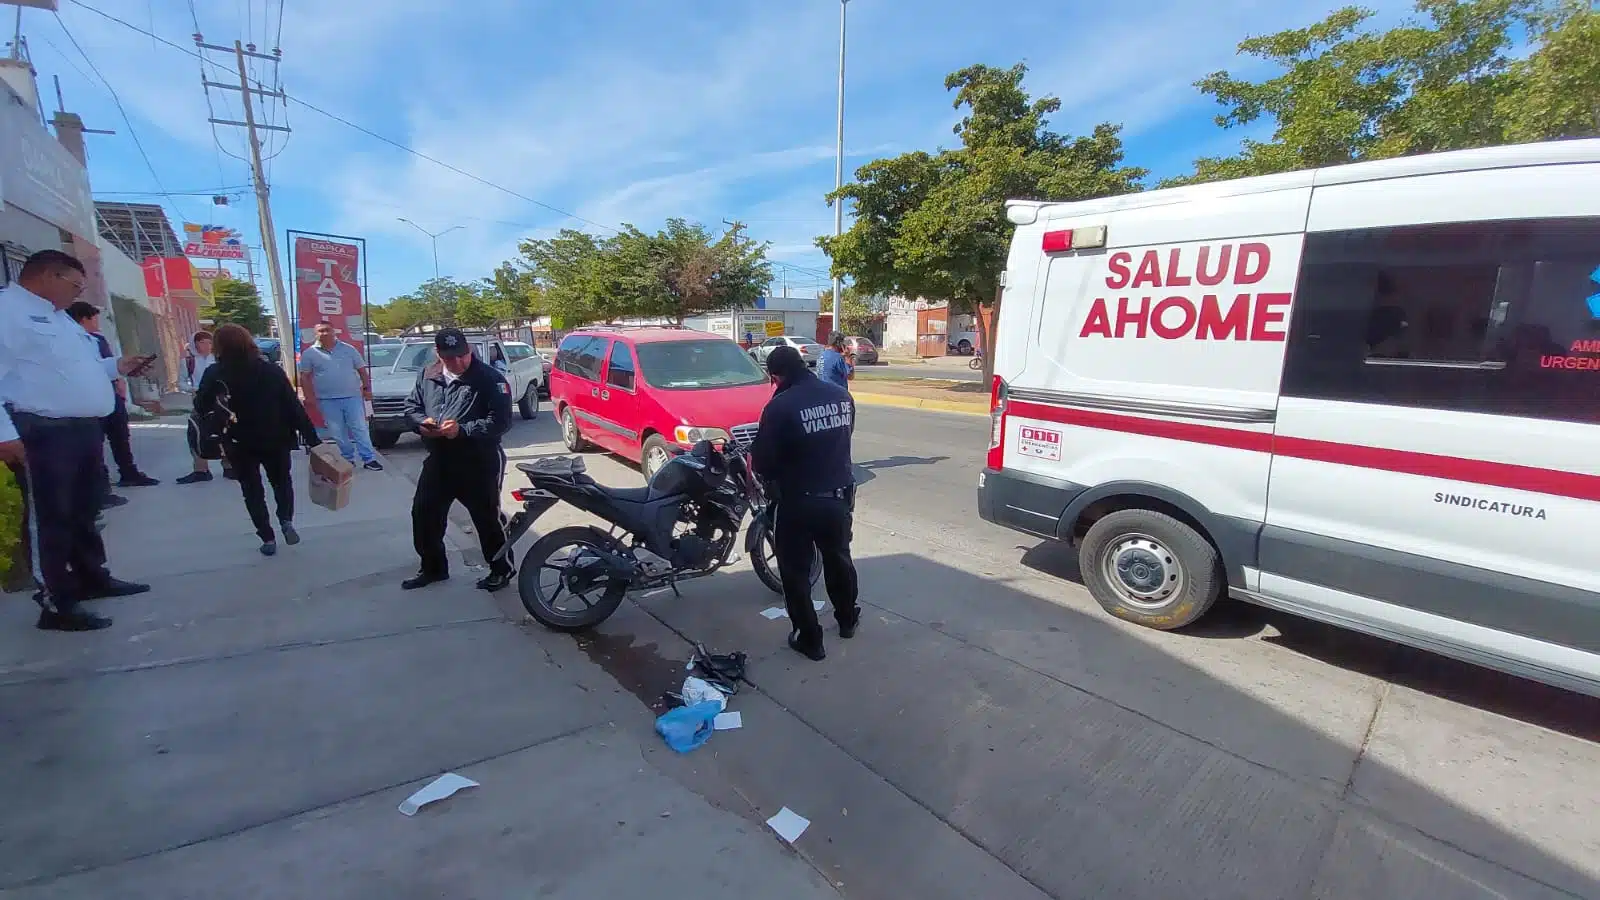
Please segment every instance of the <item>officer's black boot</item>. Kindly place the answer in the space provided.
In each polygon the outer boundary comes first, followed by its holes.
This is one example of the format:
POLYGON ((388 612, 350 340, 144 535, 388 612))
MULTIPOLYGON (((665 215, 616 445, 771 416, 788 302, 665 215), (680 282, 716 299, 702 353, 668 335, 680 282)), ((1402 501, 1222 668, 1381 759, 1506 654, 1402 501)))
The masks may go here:
POLYGON ((798 629, 791 632, 788 641, 790 648, 813 661, 823 661, 826 657, 826 653, 820 637, 808 641, 802 637, 801 633, 798 629))

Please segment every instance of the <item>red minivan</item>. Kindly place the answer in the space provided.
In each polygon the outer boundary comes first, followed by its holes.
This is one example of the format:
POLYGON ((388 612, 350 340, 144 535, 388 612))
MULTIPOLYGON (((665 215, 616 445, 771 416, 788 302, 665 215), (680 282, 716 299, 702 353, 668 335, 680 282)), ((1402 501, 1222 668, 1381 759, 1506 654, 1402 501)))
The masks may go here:
POLYGON ((549 378, 551 399, 567 449, 575 453, 594 445, 640 464, 647 481, 674 455, 701 440, 732 440, 747 446, 753 441, 762 410, 774 391, 768 376, 735 341, 715 334, 674 327, 590 327, 572 332, 560 343, 549 378))

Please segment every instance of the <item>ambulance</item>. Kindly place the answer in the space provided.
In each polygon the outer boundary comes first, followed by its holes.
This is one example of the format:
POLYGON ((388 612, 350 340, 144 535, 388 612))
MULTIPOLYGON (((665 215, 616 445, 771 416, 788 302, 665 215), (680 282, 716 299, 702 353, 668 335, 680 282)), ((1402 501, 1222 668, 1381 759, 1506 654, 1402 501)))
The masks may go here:
POLYGON ((1007 261, 995 342, 991 441, 977 493, 984 520, 1075 546, 1084 584, 1107 612, 1157 629, 1180 629, 1229 596, 1600 697, 1600 140, 1576 140, 1408 157, 1069 203, 1013 201, 1006 208, 1016 231, 1007 261))

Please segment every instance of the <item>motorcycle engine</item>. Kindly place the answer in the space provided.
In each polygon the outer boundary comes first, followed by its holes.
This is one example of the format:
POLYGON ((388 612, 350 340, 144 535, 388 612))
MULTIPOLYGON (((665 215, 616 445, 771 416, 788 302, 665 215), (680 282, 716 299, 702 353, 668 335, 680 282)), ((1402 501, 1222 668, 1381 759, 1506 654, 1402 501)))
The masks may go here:
POLYGON ((674 569, 701 569, 710 563, 714 548, 713 543, 690 531, 680 535, 673 540, 671 559, 674 569))

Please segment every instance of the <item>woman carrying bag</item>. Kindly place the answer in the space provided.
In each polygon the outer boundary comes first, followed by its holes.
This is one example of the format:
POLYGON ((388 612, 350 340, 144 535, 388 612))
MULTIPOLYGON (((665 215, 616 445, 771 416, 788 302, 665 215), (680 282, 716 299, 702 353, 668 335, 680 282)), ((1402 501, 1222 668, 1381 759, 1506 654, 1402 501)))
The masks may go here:
POLYGON ((218 441, 239 482, 247 510, 261 542, 260 552, 271 557, 277 550, 276 537, 268 513, 262 476, 272 485, 279 527, 286 543, 293 545, 300 541, 293 525, 294 500, 290 454, 303 440, 307 448, 320 444, 316 431, 283 370, 265 359, 251 334, 241 326, 226 323, 215 331, 216 363, 205 371, 194 399, 194 420, 206 438, 218 441))

